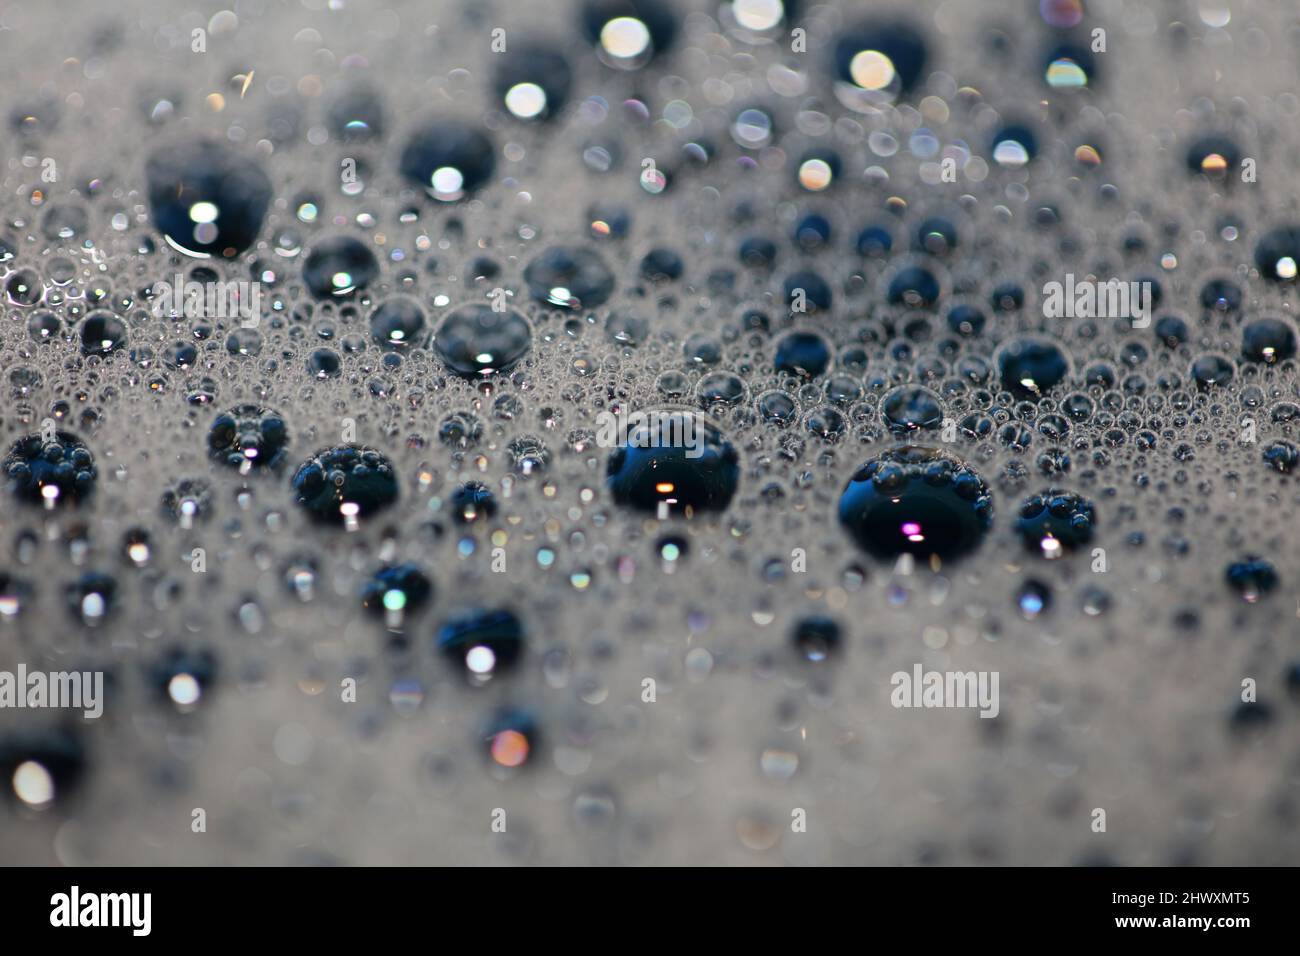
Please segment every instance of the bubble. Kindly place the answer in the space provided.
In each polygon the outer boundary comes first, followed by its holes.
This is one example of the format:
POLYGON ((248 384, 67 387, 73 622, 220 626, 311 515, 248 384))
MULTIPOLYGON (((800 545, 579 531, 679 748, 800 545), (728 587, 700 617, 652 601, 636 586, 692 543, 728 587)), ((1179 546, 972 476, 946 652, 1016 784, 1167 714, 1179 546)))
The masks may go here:
POLYGON ((532 296, 537 302, 568 309, 594 308, 606 303, 614 288, 614 276, 600 255, 589 249, 573 246, 557 245, 549 248, 533 259, 524 270, 524 279, 532 296))
POLYGON ((1054 89, 1080 89, 1088 86, 1095 69, 1095 60, 1089 51, 1080 47, 1064 46, 1054 50, 1046 57, 1045 79, 1048 85, 1054 89))
POLYGON ((615 312, 607 316, 605 324, 606 333, 611 340, 623 345, 636 346, 645 342, 650 335, 650 323, 643 317, 635 314, 615 312))
POLYGON ((172 646, 158 656, 149 667, 149 680, 159 697, 182 712, 191 712, 198 706, 204 696, 209 693, 215 683, 218 669, 217 656, 212 649, 172 646))
POLYGON ((1229 280, 1219 278, 1210 280, 1202 287, 1201 298, 1201 304, 1206 308, 1216 312, 1234 312, 1240 309, 1242 301, 1242 292, 1239 286, 1229 280))
POLYGON ((885 227, 877 225, 869 225, 861 230, 858 235, 855 244, 858 254, 870 258, 884 258, 891 252, 893 244, 893 237, 889 230, 885 227))
POLYGON ((459 486, 452 494, 449 502, 454 520, 460 524, 471 524, 483 519, 490 518, 495 515, 498 506, 494 495, 488 487, 480 482, 471 481, 459 486))
POLYGON ((0 777, 6 784, 7 796, 31 810, 45 810, 63 800, 78 788, 87 771, 88 762, 81 738, 69 729, 57 728, 31 731, 19 730, 0 737, 0 777))
POLYGON ((651 282, 670 282, 679 280, 683 274, 685 265, 681 257, 675 250, 661 247, 649 250, 640 262, 639 270, 641 277, 651 282))
POLYGON ((738 487, 740 471, 738 454, 718 429, 696 412, 673 410, 651 416, 628 431, 625 443, 609 456, 606 483, 618 505, 664 516, 682 514, 689 517, 696 512, 721 511, 727 508, 738 487))
POLYGON ((732 138, 740 146, 747 149, 758 149, 768 145, 771 141, 774 131, 774 123, 771 115, 764 110, 757 108, 749 108, 739 111, 730 128, 732 138))
POLYGON ((498 766, 513 769, 525 765, 539 746, 539 734, 535 719, 525 711, 504 709, 496 712, 484 727, 483 738, 489 759, 498 766))
POLYGON ((58 339, 62 330, 62 324, 57 316, 51 313, 38 313, 29 319, 27 325, 29 335, 32 340, 39 343, 48 343, 58 339))
POLYGON ((53 441, 46 441, 40 433, 29 435, 16 441, 10 448, 3 465, 9 492, 19 498, 46 508, 81 504, 86 501, 94 490, 98 474, 92 453, 82 440, 70 432, 55 431, 53 441))
POLYGON ((40 134, 58 129, 62 111, 58 101, 45 93, 28 99, 12 107, 9 112, 9 123, 11 129, 25 139, 36 139, 40 134))
POLYGON ((774 365, 777 372, 804 378, 815 378, 825 373, 830 361, 830 348, 822 337, 813 333, 805 332, 791 332, 777 343, 774 365))
POLYGON ((1242 329, 1242 357, 1247 361, 1272 365, 1294 357, 1296 353, 1297 336, 1294 327, 1288 322, 1279 318, 1260 318, 1247 323, 1242 329))
POLYGON ((1039 0, 1039 12, 1044 21, 1050 26, 1056 28, 1067 28, 1076 26, 1083 20, 1084 10, 1082 0, 1039 0))
POLYGON ((1300 661, 1291 664, 1286 668, 1285 675, 1285 681, 1288 693, 1292 700, 1300 699, 1300 661))
POLYGON ((797 306, 801 295, 804 310, 810 313, 831 309, 833 297, 831 287, 822 276, 811 270, 801 270, 788 275, 784 283, 784 288, 787 304, 797 306))
POLYGON ((1268 728, 1274 720, 1273 709, 1269 704, 1261 701, 1241 701, 1235 705, 1231 712, 1229 719, 1230 727, 1233 732, 1240 735, 1257 734, 1268 728))
POLYGON ((973 551, 979 545, 993 522, 991 495, 980 476, 959 459, 938 449, 909 445, 886 452, 862 465, 852 476, 839 499, 838 516, 841 524, 860 547, 877 558, 890 559, 905 553, 944 560, 958 558, 973 551))
POLYGON ((88 627, 96 627, 117 610, 119 589, 116 580, 108 574, 90 570, 65 586, 64 593, 66 604, 72 616, 88 627))
POLYGON ((1045 583, 1036 579, 1028 579, 1021 584, 1016 595, 1016 605, 1025 619, 1032 620, 1047 612, 1052 604, 1052 593, 1050 587, 1045 583))
POLYGON ((1199 138, 1189 146, 1186 155, 1186 165, 1192 173, 1201 173, 1221 181, 1226 179, 1229 172, 1238 168, 1240 164, 1240 152, 1234 143, 1225 137, 1213 135, 1199 138))
POLYGON ((805 426, 808 432, 828 442, 833 442, 839 439, 844 433, 847 427, 847 421, 844 415, 832 405, 822 404, 811 410, 805 418, 805 426))
POLYGON ((127 341, 128 334, 126 324, 114 315, 107 313, 94 313, 86 318, 81 324, 80 333, 82 354, 90 355, 106 356, 124 347, 127 341))
POLYGON ((1300 227, 1292 226, 1282 226, 1266 232, 1256 244, 1254 255, 1255 264, 1262 277, 1275 281, 1293 281, 1297 274, 1297 262, 1300 262, 1300 227))
POLYGON ((452 662, 462 668, 465 676, 471 680, 480 683, 515 668, 524 647, 524 634, 522 622, 512 611, 503 609, 475 609, 457 615, 447 620, 439 629, 436 640, 438 650, 452 662))
POLYGON ((23 803, 35 809, 43 809, 52 803, 56 792, 52 776, 39 761, 27 760, 17 766, 12 775, 12 784, 13 792, 23 803))
POLYGON ((833 72, 837 80, 856 89, 892 99, 911 90, 922 76, 928 57, 926 45, 922 35, 910 24, 881 20, 851 26, 840 34, 834 47, 833 72))
POLYGON ((517 310, 496 311, 486 304, 472 303, 458 307, 446 315, 435 332, 433 345, 438 355, 451 371, 468 378, 479 378, 510 370, 525 356, 531 347, 532 333, 527 321, 517 310))
POLYGON ((299 466, 292 479, 295 500, 314 519, 323 523, 351 525, 356 519, 367 517, 392 505, 398 499, 398 481, 391 462, 378 451, 355 445, 339 445, 316 453, 299 466))
POLYGON ((920 266, 905 266, 895 272, 887 287, 887 299, 891 304, 905 306, 909 308, 932 308, 937 304, 941 291, 939 281, 932 271, 920 266))
POLYGON ((19 269, 10 274, 5 281, 5 287, 7 299, 11 304, 19 306, 32 306, 40 303, 44 297, 45 291, 40 276, 31 269, 19 269))
POLYGON ((13 620, 25 610, 33 595, 32 587, 27 581, 6 572, 0 572, 0 621, 13 620))
POLYGON ((210 484, 202 479, 187 479, 180 480, 164 491, 160 499, 161 510, 163 515, 171 519, 184 528, 192 527, 195 522, 209 517, 212 509, 212 492, 210 484))
POLYGON ((804 617, 796 622, 791 634, 791 640, 800 657, 812 663, 820 663, 841 652, 841 626, 831 618, 819 616, 804 617))
POLYGON ((342 372, 342 360, 338 353, 331 349, 316 349, 308 356, 307 365, 308 372, 315 378, 321 380, 338 377, 342 372))
POLYGON ((833 157, 811 156, 803 160, 798 167, 797 178, 800 185, 809 192, 820 192, 830 187, 837 173, 838 163, 833 157))
POLYGON ((923 221, 917 228, 915 242, 915 249, 920 252, 925 252, 935 256, 945 256, 958 246, 958 233, 956 227, 950 220, 938 217, 933 217, 923 221))
POLYGON ((226 338, 226 350, 230 355, 240 357, 250 357, 260 354, 264 340, 260 333, 253 329, 239 329, 231 332, 226 338))
POLYGON ((998 352, 997 361, 1002 386, 1019 399, 1036 399, 1048 393, 1070 374, 1069 361, 1064 351, 1055 343, 1043 337, 1027 336, 1009 343, 998 352))
MULTIPOLYGON (((731 372, 719 371, 702 377, 696 387, 696 396, 701 406, 707 409, 717 406, 723 407, 736 406, 744 400, 748 390, 742 378, 731 372)), ((674 389, 664 392, 670 397, 681 394, 674 389)), ((661 387, 666 381, 661 377, 661 387)))
POLYGON ((903 436, 923 430, 935 430, 943 425, 944 411, 941 399, 930 390, 917 386, 904 386, 893 391, 881 401, 881 416, 885 424, 894 434, 903 436))
POLYGON ((1223 386, 1232 381, 1235 375, 1235 367, 1231 360, 1225 356, 1215 353, 1206 353, 1193 361, 1189 371, 1198 388, 1204 390, 1223 386))
POLYGON ((1189 331, 1186 321, 1179 317, 1173 316, 1163 316, 1155 322, 1153 329, 1156 339, 1169 348, 1173 349, 1187 342, 1189 338, 1189 331))
POLYGON ((1263 460, 1273 469, 1282 474, 1289 474, 1296 470, 1297 465, 1300 464, 1300 448, 1293 444, 1282 440, 1278 440, 1269 444, 1263 451, 1263 460))
POLYGON ((419 342, 425 323, 425 312, 415 300, 405 296, 397 296, 383 301, 372 313, 370 319, 371 338, 380 346, 392 349, 401 349, 419 342))
POLYGON ((372 573, 365 581, 361 590, 361 607, 374 616, 382 616, 397 622, 424 609, 432 600, 434 593, 434 586, 431 579, 419 565, 411 562, 383 566, 372 573))
POLYGON ((258 164, 218 141, 184 140, 152 153, 145 168, 152 218, 157 229, 172 247, 188 256, 232 258, 252 246, 258 235, 273 193, 270 179, 258 164))
POLYGON ((788 393, 780 390, 773 390, 760 395, 756 402, 757 409, 763 420, 778 426, 787 426, 797 419, 798 413, 798 405, 794 398, 788 393))
POLYGON ((522 435, 512 440, 506 447, 512 469, 518 474, 525 477, 545 471, 550 463, 550 451, 543 441, 532 435, 522 435))
POLYGON ((369 286, 379 276, 379 266, 374 254, 367 245, 350 236, 334 236, 322 240, 314 245, 303 263, 303 279, 311 293, 318 299, 345 298, 369 286))
POLYGON ((148 531, 142 528, 129 529, 123 536, 121 550, 122 555, 136 567, 145 567, 150 563, 153 552, 151 546, 151 537, 148 531))
POLYGON ((1095 512, 1093 504, 1077 494, 1057 489, 1050 489, 1030 497, 1022 503, 1017 520, 1017 529, 1027 550, 1049 560, 1063 557, 1091 541, 1095 524, 1095 512))
POLYGON ((508 43, 506 52, 495 58, 494 88, 509 112, 518 119, 530 120, 552 118, 565 106, 569 96, 572 78, 572 72, 566 57, 559 51, 539 43, 508 43))
POLYGON ((992 159, 1000 166, 1013 169, 1025 166, 1035 157, 1037 150, 1037 141, 1035 136, 1026 126, 1012 125, 1002 129, 995 134, 991 142, 992 159))
POLYGON ((1257 603, 1274 590, 1278 583, 1278 575, 1271 562, 1254 555, 1248 555, 1232 563, 1225 569, 1225 578, 1230 588, 1246 603, 1257 603))
POLYGON ((377 91, 365 84, 356 84, 347 87, 338 92, 329 103, 326 116, 331 130, 335 136, 345 143, 357 142, 362 143, 381 138, 385 131, 385 112, 377 91))
POLYGON ((859 50, 850 60, 848 72, 852 80, 857 86, 870 91, 878 91, 886 89, 895 83, 897 75, 893 62, 887 55, 876 50, 859 50))
POLYGON ((455 202, 477 191, 489 183, 495 171, 496 160, 494 143, 475 127, 461 121, 445 119, 430 121, 417 129, 408 140, 402 151, 399 164, 402 175, 432 198, 442 202, 455 202))
POLYGON ((683 346, 683 354, 690 362, 700 365, 717 365, 723 358, 723 346, 714 337, 703 333, 696 333, 686 340, 683 346))
POLYGON ((287 454, 288 434, 286 425, 279 413, 259 405, 247 404, 235 407, 218 415, 209 428, 208 442, 209 454, 212 460, 246 472, 259 468, 276 469, 282 465, 287 454))
POLYGON ((947 316, 947 323, 950 329, 957 334, 966 337, 977 337, 983 332, 987 319, 982 310, 970 305, 963 304, 952 307, 947 316))
POLYGON ((590 224, 590 232, 593 238, 604 239, 622 239, 627 235, 632 223, 632 216, 629 210, 621 204, 608 202, 596 202, 588 209, 587 218, 590 224))
POLYGON ((668 6, 655 0, 588 0, 582 6, 582 24, 588 40, 594 45, 602 62, 617 69, 634 70, 644 67, 658 54, 668 50, 675 42, 678 26, 676 16, 668 6))
POLYGON ((650 32, 643 22, 633 17, 617 17, 605 23, 600 32, 600 46, 611 61, 635 61, 652 49, 650 32))
POLYGON ((1079 165, 1088 168, 1093 168, 1101 165, 1103 161, 1102 153, 1097 146, 1087 143, 1078 145, 1074 152, 1074 158, 1079 165))

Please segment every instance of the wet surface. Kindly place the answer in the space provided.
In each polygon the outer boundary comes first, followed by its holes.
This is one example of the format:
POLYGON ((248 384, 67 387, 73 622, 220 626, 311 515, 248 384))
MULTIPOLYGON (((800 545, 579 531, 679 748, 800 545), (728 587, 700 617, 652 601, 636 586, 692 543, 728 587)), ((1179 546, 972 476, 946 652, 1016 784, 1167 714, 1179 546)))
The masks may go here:
POLYGON ((1300 764, 1297 308, 1295 10, 1267 3, 916 3, 885 8, 776 2, 304 3, 187 11, 168 3, 11 4, 0 11, 3 89, 0 368, 0 669, 104 671, 104 713, 0 708, 0 861, 24 863, 757 863, 1295 863, 1300 764), (893 707, 891 674, 925 669, 1000 674, 999 714, 893 707), (1115 289, 1049 305, 1066 278, 1147 290, 1148 315, 1105 313, 1115 289), (609 439, 608 419, 666 414, 609 439))

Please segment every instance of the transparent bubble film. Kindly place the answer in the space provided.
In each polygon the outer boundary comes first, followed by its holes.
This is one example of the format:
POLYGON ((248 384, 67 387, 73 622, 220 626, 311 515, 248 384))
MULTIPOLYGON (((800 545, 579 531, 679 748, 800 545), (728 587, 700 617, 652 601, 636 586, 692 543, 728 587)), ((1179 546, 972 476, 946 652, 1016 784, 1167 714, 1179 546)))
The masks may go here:
POLYGON ((1293 62, 1300 12, 1284 3, 1075 0, 815 4, 793 0, 605 0, 506 2, 25 3, 0 8, 0 297, 0 860, 44 864, 1283 864, 1300 860, 1300 375, 1297 364, 1300 113, 1293 62), (35 673, 99 675, 98 713, 28 691, 35 673))

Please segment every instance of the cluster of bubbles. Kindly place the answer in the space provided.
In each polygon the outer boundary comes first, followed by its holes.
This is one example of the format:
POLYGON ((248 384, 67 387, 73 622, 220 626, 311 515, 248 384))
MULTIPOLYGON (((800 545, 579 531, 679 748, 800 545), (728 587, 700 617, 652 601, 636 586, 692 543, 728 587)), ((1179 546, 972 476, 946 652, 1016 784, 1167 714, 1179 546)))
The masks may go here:
MULTIPOLYGON (((191 719, 251 656, 228 633, 371 634, 370 649, 326 676, 386 682, 391 712, 411 713, 450 675, 494 775, 542 762, 544 731, 567 761, 596 731, 555 702, 570 684, 587 704, 622 695, 577 662, 618 656, 605 629, 650 646, 686 626, 699 644, 680 665, 688 682, 739 649, 731 637, 779 621, 783 647, 743 651, 817 697, 834 699, 836 672, 885 638, 917 654, 913 634, 873 632, 872 608, 902 609, 935 651, 964 623, 987 641, 1040 628, 1083 645, 1124 632, 1115 607, 1161 615, 1172 633, 1275 627, 1290 556, 1276 527, 1294 516, 1300 409, 1293 310, 1300 228, 1235 178, 1245 155, 1269 161, 1263 129, 1205 105, 1157 150, 1175 201, 1137 195, 1137 150, 1108 118, 1107 58, 1093 52, 1081 3, 1044 1, 1036 24, 988 26, 976 10, 958 26, 820 8, 819 20, 792 0, 726 0, 702 16, 649 0, 585 0, 577 14, 584 45, 508 25, 502 38, 469 12, 444 28, 482 52, 433 109, 363 56, 305 100, 250 92, 235 129, 176 94, 151 92, 137 124, 146 155, 116 178, 26 192, 0 241, 8 447, 2 463, 7 557, 0 569, 0 626, 75 630, 74 655, 116 672, 97 637, 154 619, 138 667, 165 707, 191 719), (1148 284, 1150 325, 1119 315, 1045 319, 1040 288, 1066 274, 1148 284), (255 317, 159 308, 161 282, 256 284, 264 291, 255 317), (996 99, 1007 49, 1041 45, 1031 97, 996 99), (600 417, 663 413, 606 442, 600 417), (341 160, 322 174, 301 153, 304 141, 341 160), (222 608, 200 628, 186 626, 193 605, 222 608), (222 557, 222 568, 189 568, 196 548, 222 557), (981 48, 964 64, 957 41, 981 48)), ((63 725, 0 740, 2 783, 27 808, 49 807, 78 785, 92 761, 84 732, 63 725)), ((58 101, 39 98, 10 111, 9 135, 28 156, 59 146, 58 101)), ((1232 728, 1268 726, 1273 708, 1265 699, 1227 708, 1232 728)), ((797 757, 785 750, 760 762, 767 778, 796 774, 797 757)), ((1300 691, 1300 665, 1281 661, 1283 687, 1300 691)), ((763 843, 765 828, 745 817, 741 844, 763 843)), ((291 733, 275 739, 282 760, 301 751, 291 733)))

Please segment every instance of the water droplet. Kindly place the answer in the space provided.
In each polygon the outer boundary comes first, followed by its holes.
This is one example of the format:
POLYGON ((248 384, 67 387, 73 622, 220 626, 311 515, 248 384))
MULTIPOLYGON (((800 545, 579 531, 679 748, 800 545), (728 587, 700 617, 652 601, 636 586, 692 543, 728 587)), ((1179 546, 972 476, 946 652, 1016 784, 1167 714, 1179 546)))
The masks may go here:
POLYGON ((1278 575, 1271 562, 1256 556, 1247 556, 1229 565, 1225 572, 1225 578, 1231 589, 1247 603, 1256 603, 1275 589, 1278 583, 1278 575))
POLYGON ((486 304, 472 303, 458 307, 445 316, 434 335, 434 349, 450 370, 466 378, 479 378, 510 370, 527 354, 531 346, 532 334, 527 320, 516 310, 495 311, 486 304))
POLYGON ((840 522, 862 549, 879 558, 892 558, 905 553, 943 559, 957 558, 976 549, 992 523, 992 497, 980 476, 959 459, 935 448, 905 446, 886 452, 864 464, 851 478, 839 499, 838 514, 840 522))
POLYGON ((398 481, 391 463, 379 451, 354 445, 341 445, 318 452, 299 466, 292 479, 295 499, 313 518, 321 522, 351 525, 356 519, 369 516, 393 504, 398 498, 398 481))
POLYGON ((917 386, 905 386, 894 390, 881 402, 881 415, 887 427, 897 435, 904 435, 921 430, 933 430, 941 427, 944 415, 942 401, 930 390, 917 386))
POLYGON ((94 490, 97 472, 91 451, 79 438, 69 432, 57 431, 53 442, 45 442, 40 434, 29 435, 15 442, 4 461, 4 470, 10 492, 18 497, 47 508, 79 504, 88 498, 94 490))
POLYGON ((400 296, 384 300, 370 316, 370 328, 372 339, 383 347, 399 349, 418 343, 425 324, 425 313, 416 301, 408 297, 400 296))
POLYGON ((841 641, 841 628, 837 622, 827 617, 815 616, 800 619, 795 625, 792 634, 792 641, 797 651, 805 660, 815 663, 823 662, 839 652, 841 641))
POLYGON ((1091 540, 1095 523, 1095 510, 1091 502, 1074 493, 1051 489, 1028 498, 1021 506, 1017 521, 1017 528, 1027 550, 1048 559, 1057 559, 1086 544, 1091 540))
POLYGON ((475 126, 454 120, 435 120, 417 129, 407 141, 400 158, 400 170, 407 180, 420 188, 433 199, 444 202, 457 201, 487 185, 494 174, 496 162, 494 143, 475 126))
POLYGON ((257 238, 273 192, 270 179, 257 163, 218 141, 184 140, 154 152, 145 165, 153 222, 169 244, 182 253, 196 257, 234 257, 250 247, 257 238))
POLYGON ((255 469, 276 469, 282 465, 287 454, 288 436, 287 426, 279 413, 263 406, 247 404, 238 406, 218 415, 211 424, 208 437, 209 454, 213 460, 245 472, 255 469))
POLYGON ((318 299, 345 298, 370 285, 379 275, 379 266, 374 254, 367 245, 350 236, 335 236, 326 238, 315 244, 303 263, 303 279, 311 293, 318 299))
POLYGON ((607 482, 616 503, 655 514, 684 514, 688 517, 698 511, 721 511, 728 506, 738 486, 740 469, 737 452, 718 429, 697 413, 686 411, 671 411, 656 415, 628 430, 625 444, 613 452, 609 458, 607 482))
POLYGON ((368 577, 361 589, 361 606, 372 615, 385 617, 391 622, 400 623, 404 618, 421 610, 431 602, 434 592, 433 582, 419 565, 409 562, 381 567, 368 577))
POLYGON ((537 302, 568 309, 595 308, 605 303, 614 289, 614 275, 601 257, 592 250, 581 247, 557 245, 546 250, 533 259, 524 270, 524 278, 530 293, 537 302))
POLYGON ((1030 336, 1013 341, 1002 348, 998 354, 997 361, 1002 385, 1018 399, 1036 399, 1046 394, 1070 374, 1069 361, 1064 351, 1056 344, 1044 338, 1030 336))

